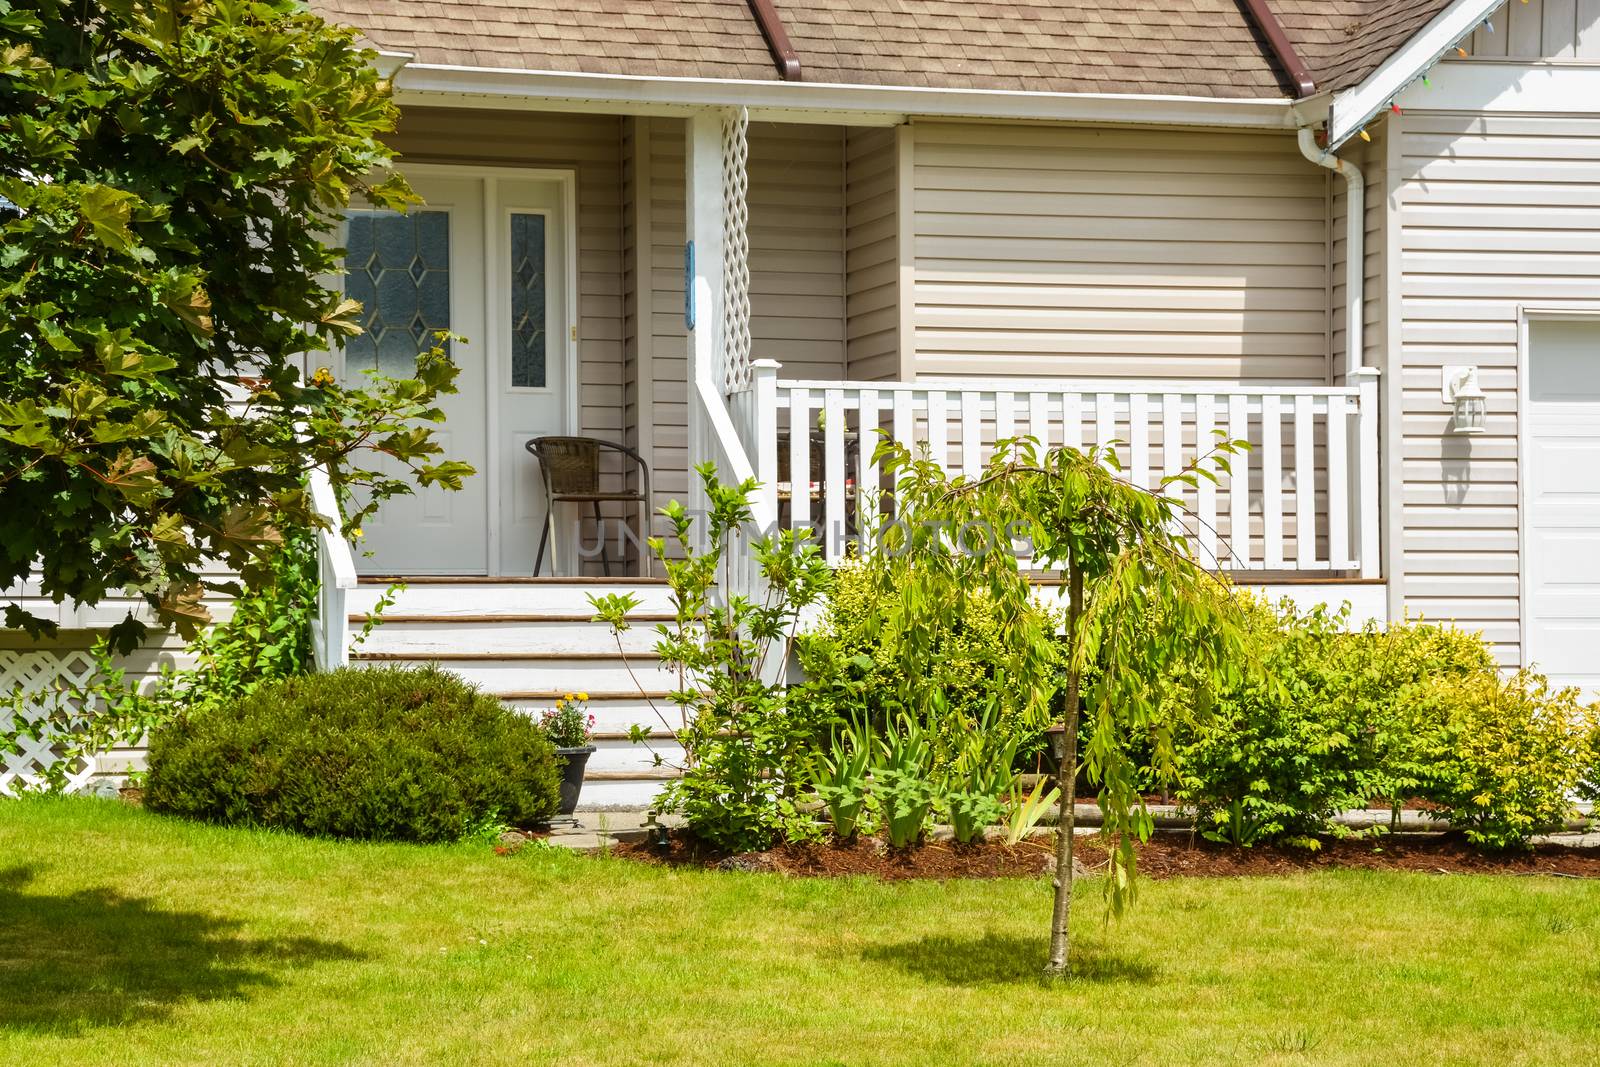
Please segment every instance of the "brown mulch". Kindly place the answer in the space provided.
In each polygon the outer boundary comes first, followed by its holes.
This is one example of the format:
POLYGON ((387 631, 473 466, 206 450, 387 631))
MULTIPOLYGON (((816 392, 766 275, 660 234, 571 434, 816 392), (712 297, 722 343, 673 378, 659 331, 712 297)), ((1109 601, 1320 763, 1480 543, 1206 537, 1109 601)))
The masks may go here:
MULTIPOLYGON (((1449 874, 1505 874, 1600 878, 1600 849, 1543 844, 1526 853, 1481 854, 1460 838, 1447 835, 1409 835, 1371 839, 1323 840, 1320 850, 1270 847, 1234 848, 1176 832, 1159 834, 1138 848, 1139 873, 1154 879, 1189 876, 1227 877, 1285 875, 1304 871, 1338 868, 1449 874)), ((779 873, 796 876, 866 875, 888 880, 1020 877, 1037 877, 1053 870, 1053 838, 1035 837, 1011 847, 998 841, 969 845, 937 840, 907 851, 892 851, 873 839, 818 845, 785 845, 763 852, 728 855, 679 830, 673 832, 668 850, 646 842, 618 843, 612 853, 627 859, 654 864, 779 873)), ((1106 853, 1096 838, 1080 838, 1075 844, 1076 859, 1091 873, 1105 865, 1106 853)))

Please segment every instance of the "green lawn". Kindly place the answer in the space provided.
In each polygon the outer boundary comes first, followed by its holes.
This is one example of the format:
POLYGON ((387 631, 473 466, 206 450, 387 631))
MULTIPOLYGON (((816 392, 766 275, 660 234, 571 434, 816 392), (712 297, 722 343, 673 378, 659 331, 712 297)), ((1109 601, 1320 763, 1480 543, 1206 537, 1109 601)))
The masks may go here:
POLYGON ((1284 879, 1148 882, 1131 917, 1104 927, 1096 883, 1081 886, 1080 977, 1055 985, 1038 980, 1050 887, 1037 881, 894 884, 675 871, 539 851, 499 858, 485 847, 360 846, 206 828, 152 816, 113 802, 0 801, 0 1064, 360 1063, 1027 1064, 1534 1064, 1593 1064, 1600 1041, 1600 883, 1538 878, 1325 873, 1284 879))

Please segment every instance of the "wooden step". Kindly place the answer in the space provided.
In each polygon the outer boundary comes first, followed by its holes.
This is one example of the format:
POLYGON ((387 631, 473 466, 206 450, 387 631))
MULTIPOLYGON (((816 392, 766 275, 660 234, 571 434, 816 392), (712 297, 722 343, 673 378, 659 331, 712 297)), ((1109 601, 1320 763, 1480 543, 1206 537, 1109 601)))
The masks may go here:
POLYGON ((624 660, 614 651, 606 653, 553 652, 487 653, 459 652, 436 655, 356 651, 351 658, 356 664, 424 666, 434 664, 489 692, 513 691, 612 692, 639 686, 652 692, 671 688, 677 682, 676 675, 665 670, 653 656, 641 655, 624 660))
MULTIPOLYGON (((461 615, 439 614, 410 614, 386 613, 376 617, 366 614, 352 614, 347 617, 350 623, 364 625, 375 617, 380 624, 451 624, 460 623, 475 624, 551 623, 608 625, 597 621, 593 614, 465 614, 461 615)), ((628 614, 625 621, 637 625, 673 622, 677 617, 674 613, 663 613, 628 614)))
MULTIPOLYGON (((631 582, 603 585, 565 580, 535 585, 505 581, 426 583, 407 586, 395 592, 395 599, 382 613, 389 619, 402 616, 465 617, 504 616, 530 616, 577 620, 587 623, 595 617, 591 596, 631 593, 636 600, 634 615, 664 615, 673 613, 670 588, 664 584, 631 582)), ((381 584, 363 584, 349 593, 346 613, 365 617, 371 615, 380 599, 389 591, 381 584)))
POLYGON ((523 658, 530 655, 583 657, 626 654, 630 662, 651 667, 658 661, 654 650, 660 636, 652 626, 633 626, 615 634, 609 626, 589 622, 573 623, 539 621, 511 623, 484 622, 469 618, 416 622, 407 616, 386 620, 369 634, 356 653, 395 657, 451 659, 460 656, 523 658))
POLYGON ((442 575, 405 576, 401 575, 360 575, 357 580, 360 585, 390 585, 401 583, 408 585, 613 585, 654 585, 667 586, 667 578, 616 576, 609 577, 513 576, 442 575))

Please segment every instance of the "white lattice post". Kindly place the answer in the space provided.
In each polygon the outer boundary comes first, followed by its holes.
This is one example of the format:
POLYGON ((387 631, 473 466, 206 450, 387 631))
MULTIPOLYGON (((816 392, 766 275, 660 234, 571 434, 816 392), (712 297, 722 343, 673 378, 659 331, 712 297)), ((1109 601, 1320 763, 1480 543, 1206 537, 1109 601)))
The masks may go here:
MULTIPOLYGON (((686 168, 686 289, 685 322, 688 340, 688 444, 690 468, 713 458, 714 436, 702 392, 708 386, 722 393, 718 370, 721 364, 725 240, 723 142, 723 116, 720 111, 697 112, 687 120, 686 168)), ((697 476, 691 470, 689 490, 690 509, 703 514, 708 504, 697 476)))

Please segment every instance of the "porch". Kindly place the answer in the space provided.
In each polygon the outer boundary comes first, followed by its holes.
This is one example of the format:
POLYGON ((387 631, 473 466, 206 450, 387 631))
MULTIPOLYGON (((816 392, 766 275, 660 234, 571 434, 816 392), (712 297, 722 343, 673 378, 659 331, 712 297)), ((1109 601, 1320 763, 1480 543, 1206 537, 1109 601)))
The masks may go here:
MULTIPOLYGON (((529 577, 545 516, 537 464, 522 447, 537 434, 586 434, 635 448, 649 464, 655 506, 693 496, 692 467, 712 459, 727 477, 758 477, 764 519, 813 529, 836 560, 872 515, 893 519, 897 502, 869 447, 881 431, 941 456, 952 471, 977 470, 1001 438, 1028 433, 1048 444, 1114 441, 1130 478, 1148 486, 1189 461, 1216 430, 1253 445, 1229 478, 1190 494, 1197 548, 1211 565, 1254 580, 1379 579, 1376 374, 1347 352, 1360 320, 1345 304, 1340 191, 1281 134, 905 121, 904 116, 802 117, 705 109, 675 116, 441 106, 406 106, 396 140, 404 168, 450 212, 450 327, 478 341, 456 351, 465 368, 448 433, 483 473, 472 493, 417 504, 419 514, 371 524, 360 569, 375 574, 529 577), (518 256, 518 213, 541 215, 540 287, 516 292, 518 256), (514 347, 534 336, 542 346, 536 383, 514 347), (386 539, 413 550, 390 558, 386 539)), ((601 573, 594 549, 602 540, 638 574, 639 508, 608 504, 599 530, 588 515, 561 516, 559 566, 540 573, 575 578, 601 573)), ((618 465, 604 471, 608 489, 642 489, 637 472, 618 465)))
MULTIPOLYGON (((420 222, 385 219, 399 257, 367 259, 375 327, 427 325, 463 333, 461 393, 449 400, 446 446, 475 462, 482 474, 464 494, 430 492, 369 524, 362 551, 325 534, 318 651, 321 662, 441 662, 531 712, 584 688, 602 722, 589 803, 641 804, 659 788, 661 772, 623 734, 629 723, 650 722, 674 681, 651 673, 648 639, 668 606, 643 552, 636 504, 559 518, 557 566, 535 569, 534 545, 548 518, 530 438, 560 433, 602 438, 634 449, 648 462, 655 507, 677 498, 697 507, 695 465, 712 461, 726 480, 756 479, 756 525, 811 530, 835 563, 870 529, 903 516, 893 482, 873 459, 882 435, 935 457, 953 473, 976 474, 1004 439, 1030 435, 1047 446, 1113 443, 1129 480, 1151 488, 1210 448, 1217 432, 1252 445, 1217 482, 1181 491, 1200 559, 1237 580, 1316 602, 1355 601, 1358 618, 1385 615, 1380 563, 1378 385, 1361 332, 1361 302, 1344 303, 1339 191, 1280 134, 910 123, 887 116, 856 125, 749 120, 746 112, 704 108, 679 117, 411 106, 396 138, 403 166, 428 198, 434 245, 420 222), (644 604, 625 649, 589 618, 588 593, 628 589, 644 604), (351 643, 393 578, 408 585, 359 649, 351 643), (608 582, 594 553, 601 542, 629 564, 608 582)), ((642 472, 620 464, 600 472, 609 489, 643 489, 642 472)), ((732 585, 755 587, 753 560, 737 560, 732 585)))

